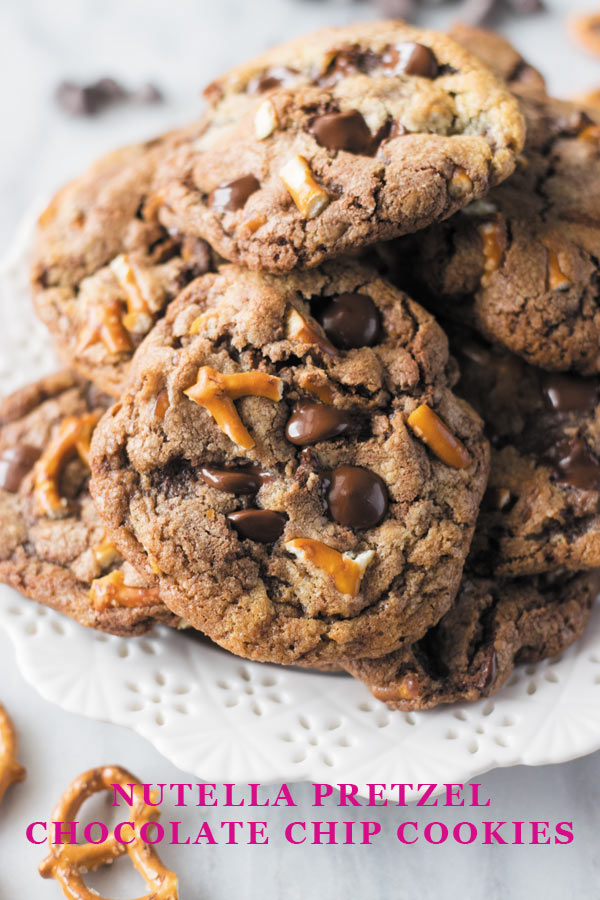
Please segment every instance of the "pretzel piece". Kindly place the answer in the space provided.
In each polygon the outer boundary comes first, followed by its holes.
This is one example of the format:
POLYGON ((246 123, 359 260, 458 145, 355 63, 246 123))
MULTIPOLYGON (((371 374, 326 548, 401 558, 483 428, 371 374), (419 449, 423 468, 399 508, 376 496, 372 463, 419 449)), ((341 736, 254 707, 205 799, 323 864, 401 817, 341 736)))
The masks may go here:
POLYGON ((0 804, 6 791, 12 784, 23 781, 26 776, 26 771, 17 761, 18 744, 16 732, 11 719, 4 706, 0 702, 0 804))
POLYGON ((111 791, 113 785, 133 786, 134 804, 128 812, 129 819, 133 822, 135 836, 132 842, 125 845, 117 841, 114 832, 110 833, 106 841, 96 844, 55 843, 50 835, 48 840, 49 853, 39 866, 39 871, 43 878, 56 878, 68 900, 98 900, 99 895, 85 885, 82 875, 112 862, 125 853, 129 855, 134 866, 144 879, 150 892, 137 900, 178 900, 178 884, 176 874, 164 867, 154 849, 143 842, 139 836, 139 830, 142 825, 157 818, 160 811, 145 802, 142 784, 125 769, 113 765, 89 770, 76 778, 67 789, 54 810, 52 820, 58 822, 73 822, 83 804, 89 797, 104 790, 111 791))
POLYGON ((78 455, 84 464, 88 466, 89 448, 92 433, 100 417, 99 411, 78 417, 67 417, 61 421, 58 431, 50 441, 34 467, 34 496, 42 513, 51 518, 59 518, 67 515, 68 509, 66 500, 60 497, 59 488, 59 481, 62 468, 71 457, 78 455))
POLYGON ((286 321, 286 336, 288 340, 309 344, 314 344, 331 356, 337 355, 337 350, 317 328, 311 324, 292 306, 288 311, 286 321))
POLYGON ((482 223, 479 227, 479 232, 483 243, 484 265, 484 272, 481 282, 483 286, 486 286, 493 272, 497 270, 503 258, 505 243, 503 231, 498 221, 489 221, 482 223))
POLYGON ((304 562, 311 563, 333 578, 336 589, 343 594, 357 595, 360 589, 361 581, 366 569, 375 557, 374 551, 368 550, 353 556, 347 553, 341 553, 320 541, 308 538, 297 538, 284 543, 284 548, 304 562))
POLYGON ((193 401, 206 408, 219 427, 232 441, 245 449, 250 449, 256 444, 243 424, 232 401, 247 396, 263 397, 278 402, 283 396, 283 383, 281 379, 256 370, 230 374, 221 373, 208 365, 198 368, 196 383, 183 392, 193 401))
POLYGON ((409 415, 407 423, 416 436, 432 450, 438 458, 448 465, 455 468, 466 468, 472 461, 469 453, 463 444, 448 427, 427 404, 422 404, 409 415))
POLYGON ((135 608, 154 605, 160 602, 159 589, 155 587, 138 587, 126 585, 124 581, 124 573, 118 569, 107 575, 93 580, 90 587, 89 595, 92 605, 97 611, 103 611, 111 607, 120 607, 135 608))
POLYGON ((279 176, 285 185, 301 215, 306 219, 312 219, 319 215, 331 201, 329 195, 315 180, 309 165, 304 157, 297 155, 289 160, 279 171, 279 176))
POLYGON ((136 277, 135 271, 127 254, 121 254, 113 259, 109 265, 115 277, 119 283, 125 295, 127 307, 127 312, 123 317, 122 322, 128 332, 136 334, 145 334, 151 329, 153 318, 147 301, 136 277))
POLYGON ((109 303, 92 305, 89 310, 87 324, 82 333, 76 351, 77 356, 96 343, 101 342, 109 354, 119 354, 129 352, 134 348, 128 333, 122 324, 123 310, 120 300, 114 300, 109 303))

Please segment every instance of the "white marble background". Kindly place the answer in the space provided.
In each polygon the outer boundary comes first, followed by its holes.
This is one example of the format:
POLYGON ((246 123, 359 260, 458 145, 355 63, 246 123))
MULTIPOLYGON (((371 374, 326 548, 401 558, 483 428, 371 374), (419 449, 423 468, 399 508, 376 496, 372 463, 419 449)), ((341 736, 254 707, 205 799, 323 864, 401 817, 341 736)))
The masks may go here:
MULTIPOLYGON (((195 116, 201 105, 198 89, 221 70, 281 39, 324 26, 374 17, 375 8, 365 3, 316 0, 185 0, 0 0, 0 103, 2 131, 0 142, 0 247, 7 245, 24 211, 107 149, 145 137, 195 116), (53 89, 61 78, 90 79, 105 75, 119 78, 133 87, 150 78, 165 90, 166 104, 148 108, 126 105, 89 120, 68 118, 52 104, 53 89)), ((180 874, 182 900, 270 899, 274 898, 334 900, 345 895, 415 900, 453 900, 467 896, 489 900, 520 900, 538 895, 550 900, 571 896, 594 900, 600 895, 600 851, 598 847, 600 753, 561 766, 497 771, 480 779, 493 801, 489 819, 574 821, 575 841, 569 846, 512 847, 400 845, 394 838, 395 824, 407 818, 423 824, 434 818, 450 824, 468 817, 453 811, 387 809, 378 811, 310 810, 308 786, 294 787, 298 809, 265 812, 273 836, 268 847, 225 846, 169 849, 163 856, 180 874), (378 819, 385 832, 372 847, 292 847, 278 836, 286 821, 318 818, 378 819)), ((115 726, 88 721, 59 710, 41 700, 19 675, 7 636, 0 633, 0 695, 14 713, 23 737, 23 759, 30 772, 25 784, 9 792, 0 811, 0 900, 51 898, 61 895, 56 884, 42 882, 35 870, 45 848, 28 845, 23 835, 27 822, 48 817, 60 793, 75 774, 91 766, 111 762, 124 764, 150 783, 188 780, 138 736, 115 726)), ((598 0, 547 0, 548 13, 526 19, 506 18, 503 28, 531 61, 546 72, 552 92, 564 96, 600 85, 600 62, 578 51, 566 36, 565 17, 575 11, 595 10, 598 0)), ((141 893, 140 882, 121 863, 89 882, 118 899, 141 893)), ((205 814, 195 809, 177 811, 166 802, 162 819, 181 818, 190 825, 205 814)), ((427 24, 444 25, 457 14, 451 6, 427 13, 427 24)), ((212 826, 235 815, 216 809, 206 815, 212 826)))

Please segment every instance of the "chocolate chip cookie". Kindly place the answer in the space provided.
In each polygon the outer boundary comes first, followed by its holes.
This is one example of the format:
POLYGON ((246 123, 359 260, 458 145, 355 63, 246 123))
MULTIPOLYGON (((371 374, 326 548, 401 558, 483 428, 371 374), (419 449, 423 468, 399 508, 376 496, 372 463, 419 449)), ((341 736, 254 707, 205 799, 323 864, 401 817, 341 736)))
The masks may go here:
POLYGON ((455 23, 448 32, 451 38, 460 44, 467 50, 485 62, 495 75, 505 81, 511 89, 540 91, 545 92, 545 80, 543 76, 537 69, 527 62, 514 46, 503 36, 496 32, 460 23, 455 23))
POLYGON ((89 472, 87 462, 90 435, 109 401, 88 384, 75 380, 68 372, 46 377, 0 402, 0 580, 39 602, 71 617, 83 625, 120 635, 132 635, 147 631, 156 621, 175 625, 178 619, 161 603, 157 587, 151 587, 129 564, 125 563, 109 539, 94 509, 88 490, 89 472))
POLYGON ((395 269, 394 279, 401 285, 409 285, 417 296, 438 312, 467 323, 535 365, 550 370, 575 370, 586 375, 600 373, 600 286, 599 263, 600 241, 600 127, 575 105, 527 93, 520 101, 528 126, 527 148, 517 171, 505 183, 446 222, 382 251, 395 269))
MULTIPOLYGON (((186 283, 211 267, 211 252, 204 241, 167 231, 156 219, 156 201, 151 188, 157 161, 169 145, 184 137, 183 132, 107 154, 78 179, 58 193, 40 218, 33 262, 32 280, 36 310, 49 329, 64 360, 113 396, 119 396, 132 354, 168 302, 186 283)), ((185 135, 195 133, 193 125, 185 135)))
POLYGON ((277 48, 229 73, 210 86, 206 94, 211 106, 205 117, 202 137, 182 143, 160 165, 156 188, 162 201, 158 217, 165 226, 206 239, 224 258, 258 269, 278 273, 315 266, 327 259, 383 239, 411 232, 450 215, 511 174, 524 137, 522 117, 510 92, 475 57, 446 36, 409 27, 399 22, 381 22, 323 31, 277 48))
POLYGON ((136 354, 129 389, 98 426, 91 449, 92 491, 98 510, 114 541, 132 564, 156 578, 167 605, 218 643, 241 656, 284 663, 328 665, 350 655, 379 655, 421 634, 448 609, 456 593, 488 472, 488 449, 479 417, 447 388, 447 338, 429 314, 367 268, 349 261, 285 277, 268 276, 228 265, 193 282, 173 304, 136 354))
POLYGON ((429 630, 423 640, 376 660, 358 659, 344 665, 351 674, 365 682, 375 697, 395 710, 419 710, 457 701, 474 701, 495 694, 507 680, 516 665, 523 663, 533 663, 559 654, 583 634, 599 585, 598 573, 544 575, 496 582, 468 574, 464 578, 455 604, 439 623, 429 630))
POLYGON ((484 418, 492 449, 492 461, 488 489, 484 499, 471 553, 472 568, 485 574, 492 573, 510 576, 551 571, 563 567, 573 570, 600 566, 600 379, 546 372, 533 368, 518 357, 457 330, 451 333, 451 345, 463 374, 456 388, 484 418))

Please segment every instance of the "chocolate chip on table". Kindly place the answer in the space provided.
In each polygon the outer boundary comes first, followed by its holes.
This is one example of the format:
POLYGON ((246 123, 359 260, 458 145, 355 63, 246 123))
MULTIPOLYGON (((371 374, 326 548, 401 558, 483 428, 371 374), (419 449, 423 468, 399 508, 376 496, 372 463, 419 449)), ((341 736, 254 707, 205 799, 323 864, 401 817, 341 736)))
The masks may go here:
POLYGON ((325 498, 328 511, 332 518, 338 523, 351 528, 370 528, 376 526, 386 515, 389 503, 387 488, 384 481, 375 473, 362 467, 344 465, 335 469, 327 478, 325 498))
POLYGON ((308 401, 297 404, 286 426, 286 438, 293 444, 299 446, 305 446, 338 437, 348 432, 354 423, 354 416, 349 411, 340 409, 317 402, 308 401))
POLYGON ((0 455, 0 489, 13 493, 17 492, 23 479, 31 469, 41 454, 40 450, 28 444, 22 444, 17 446, 5 449, 0 455))
POLYGON ((272 510, 258 509, 247 509, 234 512, 227 515, 227 519, 242 538, 262 543, 272 543, 278 540, 283 532, 287 519, 285 515, 272 510))
POLYGON ((210 193, 209 202, 211 208, 219 212, 236 211, 244 207, 245 203, 252 194, 260 188, 260 184, 253 174, 248 174, 228 182, 223 183, 217 187, 210 193))
POLYGON ((542 373, 541 378, 541 385, 545 403, 552 410, 557 412, 582 411, 593 409, 598 403, 600 385, 597 379, 587 379, 561 373, 542 373))
POLYGON ((91 116, 97 114, 103 109, 118 102, 126 100, 143 103, 156 103, 162 100, 162 95, 158 88, 150 83, 146 83, 136 90, 129 91, 113 78, 105 77, 87 85, 83 85, 72 81, 64 81, 60 83, 56 91, 56 101, 67 112, 75 116, 91 116))
POLYGON ((376 305, 369 296, 357 293, 344 293, 328 299, 314 312, 315 317, 322 326, 331 342, 339 349, 347 350, 376 344, 381 337, 381 320, 379 311, 376 305))
POLYGON ((319 145, 331 150, 340 150, 352 153, 367 155, 371 153, 373 146, 373 136, 362 114, 357 109, 344 112, 329 113, 313 118, 309 125, 309 130, 315 137, 319 145))
POLYGON ((241 495, 255 494, 260 488, 271 476, 256 466, 249 466, 234 468, 221 468, 213 466, 202 466, 198 471, 199 476, 208 485, 220 491, 241 495))

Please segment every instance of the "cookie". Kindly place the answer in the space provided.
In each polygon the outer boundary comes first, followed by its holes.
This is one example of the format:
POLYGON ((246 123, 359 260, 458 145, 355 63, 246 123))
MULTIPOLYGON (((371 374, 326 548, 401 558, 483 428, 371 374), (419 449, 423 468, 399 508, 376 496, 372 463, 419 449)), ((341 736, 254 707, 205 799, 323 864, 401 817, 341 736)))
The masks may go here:
POLYGON ((495 75, 505 81, 511 89, 540 91, 545 92, 545 79, 539 71, 524 59, 514 46, 503 36, 496 32, 456 22, 448 31, 449 36, 468 51, 482 60, 492 71, 495 75))
POLYGON ((156 219, 156 202, 151 187, 157 162, 168 146, 184 136, 180 133, 114 152, 105 156, 76 181, 59 191, 40 218, 32 266, 32 281, 36 311, 50 330, 62 358, 106 392, 118 397, 123 386, 132 354, 168 302, 186 283, 211 268, 211 252, 205 242, 167 231, 156 219))
POLYGON ((522 117, 510 92, 472 55, 443 34, 416 29, 399 22, 382 22, 322 31, 275 49, 229 73, 208 87, 207 96, 210 104, 201 138, 183 143, 165 158, 158 169, 157 191, 163 202, 158 215, 165 226, 206 239, 223 257, 251 268, 278 273, 315 266, 328 259, 382 240, 414 231, 446 217, 482 195, 511 173, 524 138, 522 117))
POLYGON ((527 148, 517 171, 505 183, 446 222, 382 250, 394 269, 394 280, 409 287, 435 311, 471 325, 531 363, 548 370, 562 371, 575 370, 585 375, 600 373, 600 324, 598 251, 600 246, 600 128, 575 104, 527 94, 520 101, 528 126, 527 148))
POLYGON ((277 278, 228 265, 191 283, 138 350, 128 391, 97 428, 92 447, 92 493, 105 524, 125 557, 141 571, 155 572, 162 596, 175 613, 237 655, 283 663, 328 665, 347 655, 378 655, 425 631, 450 605, 458 587, 488 469, 488 449, 479 417, 450 391, 446 383, 447 340, 430 315, 367 268, 342 261, 308 272, 277 278))
POLYGON ((176 624, 178 619, 161 603, 157 591, 123 560, 109 540, 93 506, 88 490, 89 471, 85 462, 90 434, 109 401, 96 390, 65 372, 51 376, 18 391, 0 402, 0 579, 29 597, 70 617, 83 625, 120 635, 131 635, 145 632, 156 622, 176 624))
POLYGON ((457 329, 450 332, 452 352, 456 355, 462 374, 456 389, 485 419, 486 429, 492 448, 492 461, 489 482, 471 552, 471 566, 480 573, 510 576, 551 571, 561 568, 575 570, 600 566, 600 378, 580 378, 571 374, 545 372, 532 367, 516 356, 457 329))
POLYGON ((430 629, 422 640, 397 652, 376 660, 360 659, 347 663, 345 667, 354 676, 365 682, 374 696, 396 710, 420 710, 458 701, 475 701, 496 693, 507 680, 516 665, 535 662, 559 654, 583 634, 599 586, 598 573, 543 575, 497 582, 468 574, 464 578, 455 604, 436 626, 430 629))

